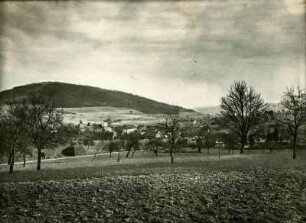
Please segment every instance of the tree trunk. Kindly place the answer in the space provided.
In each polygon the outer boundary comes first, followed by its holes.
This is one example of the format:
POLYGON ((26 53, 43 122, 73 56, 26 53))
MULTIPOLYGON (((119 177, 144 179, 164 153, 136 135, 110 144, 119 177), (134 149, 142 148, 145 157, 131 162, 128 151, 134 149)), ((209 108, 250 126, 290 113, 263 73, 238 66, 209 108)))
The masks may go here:
POLYGON ((97 153, 95 153, 93 157, 93 161, 96 157, 97 153))
POLYGON ((243 134, 241 137, 241 143, 240 154, 243 154, 244 152, 244 147, 246 144, 246 136, 243 134))
POLYGON ((201 145, 198 145, 198 153, 201 153, 201 145))
POLYGON ((154 148, 154 153, 156 157, 158 156, 158 152, 156 148, 154 148))
POLYGON ((129 149, 126 155, 126 157, 127 159, 129 155, 131 150, 129 149))
POLYGON ((13 172, 14 164, 15 152, 15 148, 13 148, 13 149, 10 156, 11 156, 10 162, 10 166, 9 173, 12 174, 13 172))
POLYGON ((12 153, 10 153, 8 159, 7 165, 10 165, 12 157, 12 153))
POLYGON ((244 148, 245 144, 243 140, 241 140, 240 154, 243 154, 244 152, 244 148))
POLYGON ((170 147, 170 154, 171 164, 175 163, 174 162, 173 151, 173 145, 171 142, 170 147))
POLYGON ((273 142, 271 142, 270 145, 270 151, 268 152, 272 153, 273 149, 273 142))
POLYGON ((297 134, 294 135, 293 148, 293 159, 296 159, 296 146, 297 134))
POLYGON ((110 150, 109 157, 110 158, 112 158, 112 152, 110 150))
POLYGON ((26 154, 24 152, 23 157, 23 162, 24 160, 23 164, 23 167, 27 166, 26 165, 26 154))
POLYGON ((117 158, 117 162, 120 162, 120 152, 118 150, 117 158))
POLYGON ((41 170, 41 150, 43 149, 39 148, 38 147, 38 151, 37 164, 37 170, 41 170))
POLYGON ((242 145, 240 149, 240 154, 243 154, 244 152, 244 145, 242 145))

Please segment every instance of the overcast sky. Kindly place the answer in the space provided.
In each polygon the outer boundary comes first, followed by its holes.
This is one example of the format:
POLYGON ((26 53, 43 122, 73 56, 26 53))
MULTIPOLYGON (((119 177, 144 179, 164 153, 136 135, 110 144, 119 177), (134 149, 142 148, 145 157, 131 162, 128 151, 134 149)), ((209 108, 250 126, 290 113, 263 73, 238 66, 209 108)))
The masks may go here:
POLYGON ((305 87, 305 9, 304 0, 208 0, 206 1, 139 1, 99 2, 95 1, 41 2, 37 1, 23 2, 2 2, 0 6, 1 26, 0 91, 20 85, 44 81, 57 81, 88 85, 128 92, 168 103, 189 107, 217 105, 233 80, 244 80, 262 94, 269 103, 278 101, 285 87, 290 85, 305 87))

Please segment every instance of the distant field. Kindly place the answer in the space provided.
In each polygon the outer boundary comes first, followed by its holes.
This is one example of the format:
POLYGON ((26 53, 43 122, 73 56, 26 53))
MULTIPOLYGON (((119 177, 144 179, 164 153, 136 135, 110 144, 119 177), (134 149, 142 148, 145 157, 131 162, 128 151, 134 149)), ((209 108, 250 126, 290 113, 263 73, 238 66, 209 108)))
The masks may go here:
MULTIPOLYGON (((88 122, 95 123, 102 123, 106 119, 110 118, 114 125, 132 124, 135 125, 149 125, 156 124, 161 119, 161 114, 148 114, 137 111, 132 109, 106 106, 102 107, 90 107, 68 108, 64 108, 65 113, 64 116, 64 122, 78 124, 81 119, 84 123, 88 122)), ((180 114, 183 116, 199 116, 199 113, 191 112, 184 112, 180 114)))
POLYGON ((82 107, 78 108, 63 108, 67 112, 64 116, 64 122, 78 124, 81 119, 84 123, 88 122, 95 123, 102 123, 106 119, 110 118, 114 123, 112 124, 152 124, 158 122, 157 115, 146 114, 135 110, 126 108, 110 107, 82 107))

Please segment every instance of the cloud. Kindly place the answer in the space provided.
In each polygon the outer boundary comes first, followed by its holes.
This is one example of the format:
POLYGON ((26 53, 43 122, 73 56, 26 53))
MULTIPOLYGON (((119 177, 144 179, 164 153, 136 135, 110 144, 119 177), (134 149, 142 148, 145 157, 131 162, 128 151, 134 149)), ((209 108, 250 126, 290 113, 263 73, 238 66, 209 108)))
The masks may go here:
POLYGON ((287 9, 290 13, 294 14, 301 15, 305 14, 305 1, 303 0, 286 0, 286 3, 287 9))
POLYGON ((303 2, 299 0, 239 1, 232 0, 224 1, 208 1, 118 1, 114 2, 104 1, 15 2, 1 2, 3 11, 0 16, 3 25, 0 40, 3 52, 0 59, 3 69, 0 74, 4 83, 1 89, 31 82, 48 80, 73 82, 127 91, 155 99, 187 106, 195 106, 220 103, 218 99, 233 81, 239 79, 246 80, 264 93, 268 100, 275 100, 281 93, 284 79, 289 84, 304 83, 305 38, 303 2), (206 100, 194 100, 196 94, 206 100), (266 87, 268 83, 273 83, 273 89, 266 87), (293 78, 285 78, 291 73, 293 78))

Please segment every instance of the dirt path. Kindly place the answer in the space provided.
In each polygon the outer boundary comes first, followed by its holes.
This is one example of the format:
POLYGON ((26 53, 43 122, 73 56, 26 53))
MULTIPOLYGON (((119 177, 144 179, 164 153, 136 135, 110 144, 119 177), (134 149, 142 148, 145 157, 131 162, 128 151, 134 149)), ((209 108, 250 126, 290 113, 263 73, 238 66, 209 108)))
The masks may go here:
MULTIPOLYGON (((93 157, 94 155, 95 154, 92 154, 88 155, 77 156, 67 157, 56 158, 46 159, 42 159, 42 164, 43 162, 47 163, 45 162, 50 162, 58 160, 74 159, 78 158, 87 157, 93 157)), ((26 164, 31 163, 35 163, 38 161, 34 160, 28 160, 30 161, 26 161, 26 164)), ((104 155, 108 155, 110 153, 98 153, 100 154, 96 154, 96 156, 104 155)), ((24 162, 15 162, 14 165, 20 165, 24 163, 24 162)), ((0 164, 0 166, 6 166, 7 164, 8 163, 4 163, 0 164)), ((113 154, 115 154, 118 152, 113 152, 113 154)))

